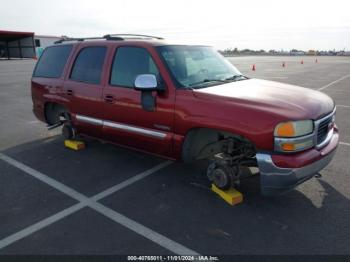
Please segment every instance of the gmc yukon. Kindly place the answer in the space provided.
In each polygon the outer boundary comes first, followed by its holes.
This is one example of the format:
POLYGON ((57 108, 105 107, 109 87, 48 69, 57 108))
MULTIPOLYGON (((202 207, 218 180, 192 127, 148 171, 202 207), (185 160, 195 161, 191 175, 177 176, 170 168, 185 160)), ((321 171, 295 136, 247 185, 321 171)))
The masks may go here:
POLYGON ((63 125, 63 135, 69 140, 79 135, 92 137, 170 159, 188 162, 204 159, 211 160, 207 170, 208 178, 219 188, 226 189, 240 181, 243 167, 255 167, 259 168, 262 194, 269 195, 284 193, 315 175, 329 163, 335 154, 339 139, 338 130, 335 124, 335 104, 331 98, 320 92, 296 86, 263 80, 251 79, 243 75, 230 63, 211 47, 205 46, 173 45, 160 38, 141 35, 108 35, 98 39, 67 39, 45 49, 37 64, 32 77, 32 89, 33 111, 37 118, 47 123, 50 129, 63 125))

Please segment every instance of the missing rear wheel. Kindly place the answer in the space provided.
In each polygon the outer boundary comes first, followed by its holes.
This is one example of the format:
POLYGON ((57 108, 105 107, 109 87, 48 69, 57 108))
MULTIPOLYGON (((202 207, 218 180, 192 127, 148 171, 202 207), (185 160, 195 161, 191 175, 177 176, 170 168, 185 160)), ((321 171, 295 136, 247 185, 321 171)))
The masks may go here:
POLYGON ((75 139, 76 137, 76 131, 74 127, 68 124, 65 124, 62 129, 62 134, 64 138, 64 139, 68 140, 71 139, 75 139))

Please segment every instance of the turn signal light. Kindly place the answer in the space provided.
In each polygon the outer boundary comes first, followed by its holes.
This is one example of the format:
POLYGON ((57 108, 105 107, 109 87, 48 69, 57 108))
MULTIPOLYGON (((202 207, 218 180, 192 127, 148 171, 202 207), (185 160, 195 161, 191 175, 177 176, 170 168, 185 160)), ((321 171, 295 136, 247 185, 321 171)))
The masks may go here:
POLYGON ((281 147, 284 151, 293 151, 297 148, 295 148, 295 144, 285 143, 286 144, 282 144, 281 147))

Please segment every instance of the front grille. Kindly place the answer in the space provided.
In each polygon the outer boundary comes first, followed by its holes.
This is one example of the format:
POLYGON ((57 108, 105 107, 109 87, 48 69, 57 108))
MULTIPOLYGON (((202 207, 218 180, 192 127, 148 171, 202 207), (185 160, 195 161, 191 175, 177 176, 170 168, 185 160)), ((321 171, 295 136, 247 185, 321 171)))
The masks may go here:
POLYGON ((317 145, 321 144, 326 138, 329 130, 329 125, 332 121, 332 117, 334 116, 331 116, 321 122, 320 123, 318 127, 317 138, 317 145))

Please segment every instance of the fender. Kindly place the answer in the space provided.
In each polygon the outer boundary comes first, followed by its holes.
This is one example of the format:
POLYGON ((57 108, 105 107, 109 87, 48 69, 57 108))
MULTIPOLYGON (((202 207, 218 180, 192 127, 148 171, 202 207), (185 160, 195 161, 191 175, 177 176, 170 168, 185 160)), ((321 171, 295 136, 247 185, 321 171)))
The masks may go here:
POLYGON ((272 150, 273 141, 273 137, 270 135, 274 132, 266 127, 266 129, 252 125, 246 125, 241 121, 234 122, 231 120, 219 118, 212 118, 197 116, 185 116, 184 118, 176 122, 175 127, 175 132, 178 138, 174 140, 174 149, 175 151, 179 150, 179 146, 181 147, 187 134, 192 130, 197 129, 208 129, 220 131, 224 134, 233 134, 237 137, 250 141, 258 150, 272 150))

